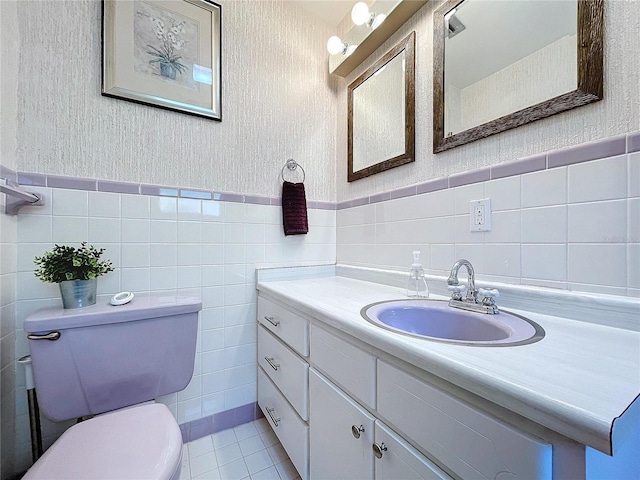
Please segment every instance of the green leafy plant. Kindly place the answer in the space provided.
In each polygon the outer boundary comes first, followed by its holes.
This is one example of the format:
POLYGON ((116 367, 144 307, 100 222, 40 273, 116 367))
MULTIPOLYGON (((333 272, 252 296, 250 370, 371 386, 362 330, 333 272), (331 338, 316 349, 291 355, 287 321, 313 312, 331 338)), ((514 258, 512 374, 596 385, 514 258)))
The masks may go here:
POLYGON ((45 282, 54 283, 58 283, 70 280, 89 280, 105 274, 114 270, 110 260, 100 260, 101 255, 105 252, 105 248, 97 249, 92 245, 87 246, 87 242, 82 242, 81 247, 63 246, 56 244, 51 252, 47 252, 43 255, 34 259, 37 268, 34 273, 36 277, 45 282))

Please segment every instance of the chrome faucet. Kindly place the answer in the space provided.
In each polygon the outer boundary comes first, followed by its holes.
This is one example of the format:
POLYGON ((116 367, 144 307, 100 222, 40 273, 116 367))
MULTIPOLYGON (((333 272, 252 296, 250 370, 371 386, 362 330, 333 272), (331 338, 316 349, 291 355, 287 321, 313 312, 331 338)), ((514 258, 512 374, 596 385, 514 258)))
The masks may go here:
MULTIPOLYGON (((448 285, 455 287, 459 286, 458 275, 459 270, 462 266, 466 267, 468 274, 468 285, 466 288, 466 300, 475 302, 477 298, 477 291, 475 287, 475 273, 472 265, 467 259, 459 259, 453 266, 449 277, 447 281, 448 285)), ((462 292, 464 292, 464 288, 460 289, 450 289, 454 294, 458 294, 458 300, 462 300, 462 292)))
POLYGON ((490 314, 498 314, 499 310, 493 299, 499 297, 499 292, 494 289, 476 289, 475 282, 475 273, 472 265, 467 259, 460 259, 453 265, 447 282, 449 290, 452 294, 449 304, 452 307, 472 311, 490 314), (463 266, 466 267, 468 274, 468 286, 460 285, 458 278, 459 269, 463 266), (463 294, 466 289, 466 295, 463 299, 463 294), (477 299, 480 295, 481 299, 477 299))

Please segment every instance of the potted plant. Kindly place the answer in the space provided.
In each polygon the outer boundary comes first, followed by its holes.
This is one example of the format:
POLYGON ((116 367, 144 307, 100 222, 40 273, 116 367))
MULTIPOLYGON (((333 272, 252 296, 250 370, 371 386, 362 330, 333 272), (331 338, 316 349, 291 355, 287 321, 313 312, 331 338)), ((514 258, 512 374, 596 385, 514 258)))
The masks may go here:
POLYGON ((59 284, 64 309, 85 307, 96 303, 97 277, 113 271, 112 263, 108 260, 100 260, 101 255, 105 252, 104 248, 97 249, 92 245, 87 246, 87 242, 82 242, 80 247, 75 247, 56 244, 51 252, 47 252, 43 255, 34 259, 37 268, 34 273, 36 277, 46 282, 59 284))

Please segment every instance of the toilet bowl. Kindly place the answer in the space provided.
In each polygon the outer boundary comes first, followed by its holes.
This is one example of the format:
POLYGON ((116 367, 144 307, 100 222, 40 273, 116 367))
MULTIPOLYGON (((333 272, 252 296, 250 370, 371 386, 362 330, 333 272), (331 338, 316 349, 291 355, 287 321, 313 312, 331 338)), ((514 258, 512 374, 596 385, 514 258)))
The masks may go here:
POLYGON ((182 439, 180 429, 169 409, 164 404, 152 403, 155 398, 184 389, 193 375, 198 316, 201 304, 198 298, 178 296, 135 298, 134 302, 121 306, 112 306, 104 302, 78 310, 44 309, 29 316, 23 324, 28 335, 36 390, 42 413, 55 421, 94 415, 91 419, 78 423, 67 430, 28 471, 23 479, 106 480, 176 480, 180 477, 182 461, 182 439))
POLYGON ((175 420, 166 406, 162 404, 150 404, 125 409, 101 415, 72 426, 54 443, 24 476, 23 480, 69 480, 74 479, 117 480, 176 480, 180 477, 182 461, 182 440, 180 430, 175 420))

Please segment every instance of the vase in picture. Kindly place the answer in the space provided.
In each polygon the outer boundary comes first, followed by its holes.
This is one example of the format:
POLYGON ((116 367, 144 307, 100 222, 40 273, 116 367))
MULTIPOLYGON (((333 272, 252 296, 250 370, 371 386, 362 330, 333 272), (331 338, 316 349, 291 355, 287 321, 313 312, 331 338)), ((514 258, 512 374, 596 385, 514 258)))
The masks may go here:
POLYGON ((175 80, 177 71, 175 67, 171 64, 169 63, 161 62, 159 63, 160 67, 160 75, 167 78, 175 80))

